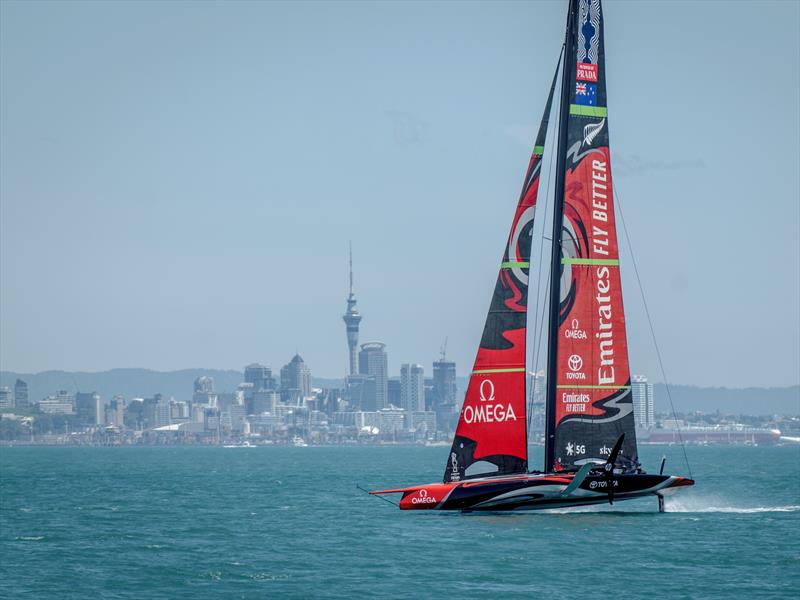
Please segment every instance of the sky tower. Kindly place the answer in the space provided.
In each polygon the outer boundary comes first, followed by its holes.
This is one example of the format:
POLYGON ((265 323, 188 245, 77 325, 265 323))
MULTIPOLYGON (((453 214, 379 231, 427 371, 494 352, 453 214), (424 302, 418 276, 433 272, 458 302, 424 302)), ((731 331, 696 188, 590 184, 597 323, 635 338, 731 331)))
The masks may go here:
POLYGON ((349 256, 349 295, 347 301, 347 309, 343 317, 346 326, 347 340, 349 351, 349 374, 352 376, 358 374, 357 352, 359 325, 362 318, 356 307, 356 299, 354 295, 353 288, 352 249, 352 243, 350 243, 349 256))

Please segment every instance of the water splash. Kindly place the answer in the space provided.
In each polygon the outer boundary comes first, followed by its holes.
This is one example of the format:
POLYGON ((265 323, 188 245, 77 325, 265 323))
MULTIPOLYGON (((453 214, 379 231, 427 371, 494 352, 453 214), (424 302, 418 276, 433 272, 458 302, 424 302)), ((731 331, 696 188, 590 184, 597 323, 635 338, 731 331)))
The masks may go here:
POLYGON ((689 500, 678 500, 668 501, 666 507, 666 512, 671 513, 712 513, 745 514, 770 513, 778 512, 787 513, 800 511, 800 505, 766 506, 746 507, 717 505, 705 502, 698 498, 689 500))

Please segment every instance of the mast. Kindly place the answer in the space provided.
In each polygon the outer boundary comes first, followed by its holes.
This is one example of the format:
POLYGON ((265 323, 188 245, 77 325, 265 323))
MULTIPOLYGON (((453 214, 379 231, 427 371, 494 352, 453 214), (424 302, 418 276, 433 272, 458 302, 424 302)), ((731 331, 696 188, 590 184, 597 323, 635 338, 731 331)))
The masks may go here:
POLYGON ((574 46, 577 0, 569 0, 569 5, 566 30, 558 128, 557 161, 554 202, 554 212, 551 251, 550 286, 550 300, 548 326, 548 340, 546 389, 545 426, 545 447, 544 472, 552 471, 554 463, 555 423, 557 383, 558 334, 559 324, 562 233, 568 127, 572 75, 575 70, 576 56, 571 50, 574 46))

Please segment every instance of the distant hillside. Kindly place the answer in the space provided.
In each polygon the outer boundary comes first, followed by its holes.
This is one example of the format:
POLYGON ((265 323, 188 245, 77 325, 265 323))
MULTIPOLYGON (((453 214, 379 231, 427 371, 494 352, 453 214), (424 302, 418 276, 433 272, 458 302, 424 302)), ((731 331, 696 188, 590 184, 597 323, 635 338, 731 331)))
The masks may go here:
POLYGON ((17 378, 27 381, 29 388, 29 397, 32 402, 54 394, 59 390, 90 392, 96 391, 107 401, 115 395, 121 395, 126 398, 139 397, 148 397, 158 393, 181 400, 191 399, 194 379, 201 376, 214 377, 216 391, 233 391, 243 380, 243 372, 231 370, 193 369, 165 372, 134 368, 130 369, 115 369, 95 373, 81 372, 47 371, 34 374, 17 373, 4 371, 0 372, 0 386, 8 386, 12 388, 17 378))
MULTIPOLYGON (((719 411, 725 413, 758 415, 783 414, 800 415, 800 385, 776 388, 744 388, 700 387, 685 385, 670 385, 670 391, 676 412, 702 411, 708 413, 719 411)), ((659 412, 670 412, 670 408, 666 388, 663 384, 654 384, 655 411, 659 412)))
MULTIPOLYGON (((29 384, 29 395, 32 401, 37 401, 62 389, 73 393, 78 390, 83 392, 96 391, 106 400, 118 394, 127 398, 151 396, 158 393, 184 400, 190 399, 193 391, 193 381, 199 376, 209 376, 214 379, 216 390, 220 392, 233 391, 243 380, 243 373, 235 370, 191 369, 167 372, 162 372, 143 369, 115 369, 97 373, 52 371, 30 374, 0 371, 0 386, 8 386, 12 388, 17 377, 29 384)), ((697 410, 709 413, 719 410, 724 413, 759 415, 764 414, 800 414, 800 385, 777 388, 751 388, 733 389, 718 387, 701 387, 685 385, 671 385, 671 390, 676 412, 687 412, 697 410)), ((657 412, 671 412, 664 384, 654 384, 655 408, 657 412)), ((343 379, 315 377, 312 384, 316 387, 342 387, 343 379)), ((458 377, 457 381, 459 396, 463 397, 467 383, 467 377, 458 377)))

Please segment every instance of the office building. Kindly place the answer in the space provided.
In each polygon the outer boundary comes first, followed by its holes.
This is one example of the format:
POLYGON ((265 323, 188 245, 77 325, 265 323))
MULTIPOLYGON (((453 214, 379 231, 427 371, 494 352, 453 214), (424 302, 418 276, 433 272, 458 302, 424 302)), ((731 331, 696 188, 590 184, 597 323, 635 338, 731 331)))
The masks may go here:
POLYGON ((14 407, 21 410, 26 410, 30 408, 29 396, 27 383, 21 379, 17 379, 14 388, 14 407))
POLYGON ((252 384, 252 391, 256 392, 260 390, 273 390, 277 388, 276 382, 270 367, 256 363, 245 366, 244 375, 245 383, 252 384))
POLYGON ((103 420, 98 418, 98 405, 104 409, 100 395, 96 392, 85 393, 79 392, 75 396, 75 410, 76 414, 84 423, 93 425, 102 424, 103 420))
POLYGON ((424 369, 422 365, 416 364, 402 364, 401 369, 400 381, 401 387, 401 402, 400 406, 409 413, 425 411, 425 386, 424 369))
POLYGON ((655 426, 653 384, 649 383, 646 376, 638 375, 633 375, 631 383, 631 388, 635 423, 637 428, 644 429, 648 429, 655 426))
POLYGON ((370 407, 369 410, 380 410, 388 406, 388 359, 385 349, 386 345, 381 342, 370 342, 362 344, 359 356, 359 374, 374 378, 375 383, 374 396, 364 398, 364 403, 370 407))
POLYGON ((310 370, 305 363, 300 355, 296 354, 287 365, 281 369, 280 376, 281 397, 284 402, 295 404, 299 404, 300 400, 311 395, 312 379, 310 370))

